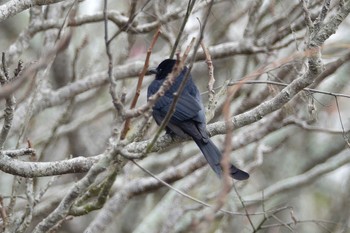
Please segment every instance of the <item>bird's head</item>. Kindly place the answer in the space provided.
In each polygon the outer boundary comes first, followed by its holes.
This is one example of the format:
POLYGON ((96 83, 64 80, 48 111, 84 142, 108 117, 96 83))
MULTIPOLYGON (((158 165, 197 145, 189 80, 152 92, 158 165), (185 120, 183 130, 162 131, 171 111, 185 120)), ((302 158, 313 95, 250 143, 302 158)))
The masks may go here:
POLYGON ((166 78, 168 74, 172 72, 174 65, 175 67, 176 61, 177 60, 171 59, 168 59, 164 60, 159 64, 157 68, 153 68, 148 70, 148 74, 156 74, 156 79, 162 79, 166 78))

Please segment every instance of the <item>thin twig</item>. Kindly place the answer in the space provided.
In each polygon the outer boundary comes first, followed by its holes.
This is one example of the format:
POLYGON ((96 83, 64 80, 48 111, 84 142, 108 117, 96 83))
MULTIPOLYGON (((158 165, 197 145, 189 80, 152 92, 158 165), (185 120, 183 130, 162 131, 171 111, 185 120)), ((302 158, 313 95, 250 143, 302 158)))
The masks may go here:
POLYGON ((207 116, 210 114, 209 117, 211 120, 213 116, 214 115, 216 106, 215 95, 214 85, 215 81, 214 72, 214 68, 210 53, 208 49, 204 44, 205 43, 201 42, 201 46, 205 55, 206 59, 205 61, 207 65, 208 69, 208 76, 209 78, 207 87, 208 91, 208 99, 207 112, 206 110, 207 116))
MULTIPOLYGON (((320 223, 326 224, 339 225, 341 225, 337 222, 328 221, 322 220, 297 220, 296 223, 298 224, 313 223, 322 228, 326 230, 320 223)), ((267 229, 271 228, 280 227, 282 226, 295 224, 295 222, 293 221, 289 222, 278 223, 265 225, 264 225, 260 228, 263 229, 267 229)), ((328 232, 332 232, 330 231, 327 229, 328 232)), ((349 228, 348 226, 347 228, 349 228)))
MULTIPOLYGON (((228 86, 238 85, 245 84, 268 84, 286 87, 286 86, 290 85, 287 83, 283 83, 275 81, 263 80, 250 80, 244 81, 246 80, 241 80, 239 81, 234 81, 229 83, 228 86)), ((315 93, 324 94, 336 97, 339 97, 350 98, 350 95, 343 94, 341 93, 337 93, 315 89, 309 88, 304 88, 304 90, 310 92, 315 93)))
POLYGON ((209 99, 213 100, 215 92, 213 88, 215 82, 214 73, 214 69, 213 64, 210 53, 208 49, 204 44, 205 43, 201 42, 201 46, 205 55, 206 59, 205 61, 208 67, 208 73, 209 79, 207 87, 209 92, 209 99))
POLYGON ((300 0, 300 1, 304 15, 305 20, 306 24, 308 27, 311 33, 311 31, 312 31, 314 27, 313 22, 312 22, 310 13, 307 7, 307 3, 306 0, 300 0))
POLYGON ((172 50, 171 54, 169 58, 172 59, 174 56, 178 45, 181 38, 181 36, 187 23, 192 10, 194 5, 196 1, 194 0, 189 0, 187 7, 187 10, 184 18, 177 37, 172 50))
POLYGON ((116 90, 117 86, 117 82, 116 81, 113 77, 113 56, 110 50, 110 46, 111 40, 108 39, 108 21, 107 6, 108 0, 104 0, 104 7, 103 11, 104 15, 104 33, 105 31, 104 38, 105 42, 106 52, 108 59, 108 76, 110 84, 110 86, 109 91, 112 98, 113 104, 119 115, 122 116, 124 115, 124 107, 117 95, 116 90))
POLYGON ((26 231, 32 221, 34 208, 34 186, 33 179, 31 178, 27 178, 25 182, 26 184, 26 195, 27 203, 26 208, 24 212, 22 217, 20 218, 21 220, 20 224, 16 232, 21 233, 26 231))
POLYGON ((337 110, 339 118, 339 122, 340 122, 343 134, 343 137, 348 146, 350 147, 350 144, 348 136, 346 135, 342 119, 339 105, 338 100, 338 99, 335 95, 334 99, 335 98, 337 110))
MULTIPOLYGON (((139 75, 135 94, 130 106, 130 110, 131 109, 135 108, 137 102, 141 91, 143 80, 143 79, 147 72, 149 67, 149 63, 151 54, 155 44, 160 34, 161 34, 160 28, 160 26, 154 35, 151 43, 150 46, 147 51, 146 57, 143 68, 139 75)), ((125 122, 124 127, 121 133, 121 139, 123 139, 125 138, 128 131, 129 131, 130 127, 131 118, 127 118, 125 122)))
MULTIPOLYGON (((235 185, 236 184, 233 184, 233 188, 240 201, 243 208, 246 214, 246 216, 249 222, 253 229, 253 231, 256 231, 256 229, 251 219, 246 206, 243 199, 239 193, 235 185)), ((265 212, 264 209, 263 212, 265 212)))
MULTIPOLYGON (((4 116, 4 122, 1 130, 0 137, 0 149, 3 149, 4 145, 12 125, 13 116, 14 112, 15 105, 16 103, 15 98, 13 95, 9 95, 5 100, 6 101, 5 105, 4 116)), ((0 82, 2 86, 8 83, 10 80, 6 63, 6 60, 5 53, 2 53, 2 69, 4 74, 4 78, 0 73, 0 82)), ((22 68, 19 61, 18 68, 22 68)), ((21 73, 19 72, 22 70, 18 70, 18 73, 16 70, 15 74, 21 73)))
POLYGON ((278 218, 275 214, 272 214, 271 217, 275 219, 275 220, 281 224, 281 226, 283 226, 289 230, 290 232, 294 232, 295 231, 291 228, 292 227, 288 225, 290 224, 287 224, 282 220, 278 218))
MULTIPOLYGON (((143 171, 158 181, 172 190, 185 197, 206 207, 215 208, 214 206, 209 204, 194 197, 185 193, 178 189, 161 179, 150 171, 142 166, 137 162, 135 160, 131 160, 133 163, 143 171)), ((244 216, 249 215, 264 215, 267 213, 274 213, 277 211, 283 210, 291 207, 285 207, 274 210, 261 212, 250 213, 247 211, 244 212, 246 213, 229 211, 221 208, 217 210, 225 214, 234 215, 244 216)))
POLYGON ((1 79, 5 81, 5 80, 9 80, 10 78, 8 72, 8 70, 6 62, 6 57, 4 52, 2 52, 2 68, 4 75, 4 77, 0 77, 1 79))
POLYGON ((3 204, 3 198, 0 194, 0 214, 3 224, 2 230, 6 230, 5 229, 7 226, 9 222, 8 221, 8 217, 5 206, 3 204))
MULTIPOLYGON (((225 137, 224 142, 224 151, 220 162, 223 172, 222 176, 223 180, 222 184, 222 188, 218 194, 216 202, 214 211, 212 213, 208 213, 206 216, 207 219, 214 219, 209 217, 224 205, 226 199, 228 194, 232 188, 233 187, 233 183, 230 176, 230 165, 231 165, 229 157, 232 150, 233 125, 228 124, 230 125, 227 125, 225 137)), ((230 111, 230 104, 231 94, 233 97, 232 91, 234 91, 234 88, 231 88, 227 91, 227 95, 222 112, 223 112, 224 118, 225 121, 228 122, 231 116, 230 111)))
POLYGON ((303 121, 294 117, 289 117, 285 119, 284 122, 287 125, 292 124, 301 128, 305 130, 310 131, 321 132, 329 134, 343 134, 344 136, 344 132, 346 134, 350 132, 350 129, 345 129, 347 130, 341 129, 342 130, 331 129, 320 127, 310 125, 305 121, 303 121))

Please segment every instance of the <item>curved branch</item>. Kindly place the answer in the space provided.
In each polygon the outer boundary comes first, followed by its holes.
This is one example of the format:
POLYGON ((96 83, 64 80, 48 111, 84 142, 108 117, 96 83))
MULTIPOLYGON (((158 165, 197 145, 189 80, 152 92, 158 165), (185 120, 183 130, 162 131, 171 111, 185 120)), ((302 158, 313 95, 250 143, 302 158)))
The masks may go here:
POLYGON ((2 5, 0 5, 0 22, 1 22, 31 7, 36 6, 47 5, 63 1, 65 0, 11 0, 2 5))
POLYGON ((27 162, 14 159, 3 153, 0 157, 0 170, 7 173, 24 177, 37 177, 59 175, 73 173, 79 173, 86 172, 90 169, 92 165, 100 159, 102 155, 98 155, 93 157, 78 157, 71 159, 61 161, 49 162, 27 162))

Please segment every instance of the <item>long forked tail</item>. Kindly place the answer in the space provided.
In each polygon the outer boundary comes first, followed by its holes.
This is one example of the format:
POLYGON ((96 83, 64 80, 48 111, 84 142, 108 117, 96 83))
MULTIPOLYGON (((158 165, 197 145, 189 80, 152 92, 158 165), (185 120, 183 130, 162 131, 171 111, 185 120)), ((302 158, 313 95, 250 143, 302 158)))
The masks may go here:
MULTIPOLYGON (((223 176, 222 175, 222 169, 220 164, 221 158, 221 153, 214 143, 209 139, 208 142, 204 142, 201 140, 194 140, 206 159, 210 166, 219 177, 223 176)), ((246 172, 239 169, 233 165, 231 163, 230 172, 230 176, 235 179, 238 180, 245 180, 249 178, 249 174, 246 172)))

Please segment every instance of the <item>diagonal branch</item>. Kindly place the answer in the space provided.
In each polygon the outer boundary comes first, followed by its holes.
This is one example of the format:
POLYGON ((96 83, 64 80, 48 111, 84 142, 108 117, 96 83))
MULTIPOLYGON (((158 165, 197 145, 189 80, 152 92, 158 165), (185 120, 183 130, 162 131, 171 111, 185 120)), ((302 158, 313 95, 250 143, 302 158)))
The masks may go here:
POLYGON ((97 177, 97 175, 104 171, 109 165, 111 161, 114 156, 115 151, 112 150, 107 152, 98 162, 94 164, 84 178, 80 180, 68 191, 66 196, 62 200, 56 209, 52 212, 37 225, 33 231, 33 233, 43 233, 47 232, 58 223, 67 216, 71 207, 76 199, 87 190, 90 185, 94 182, 97 177))
MULTIPOLYGON (((143 68, 139 75, 138 81, 136 89, 136 92, 130 106, 130 109, 134 109, 138 100, 140 94, 144 76, 145 76, 147 72, 149 67, 150 57, 152 53, 153 48, 160 34, 161 34, 160 28, 160 26, 154 35, 151 43, 150 46, 147 51, 146 57, 143 68)), ((125 122, 124 127, 121 133, 121 139, 124 139, 126 135, 130 128, 130 123, 131 119, 129 118, 127 118, 125 122)))
POLYGON ((36 6, 47 5, 63 1, 65 0, 17 0, 11 0, 2 5, 0 5, 0 22, 1 22, 11 17, 16 15, 21 12, 31 7, 36 6))

